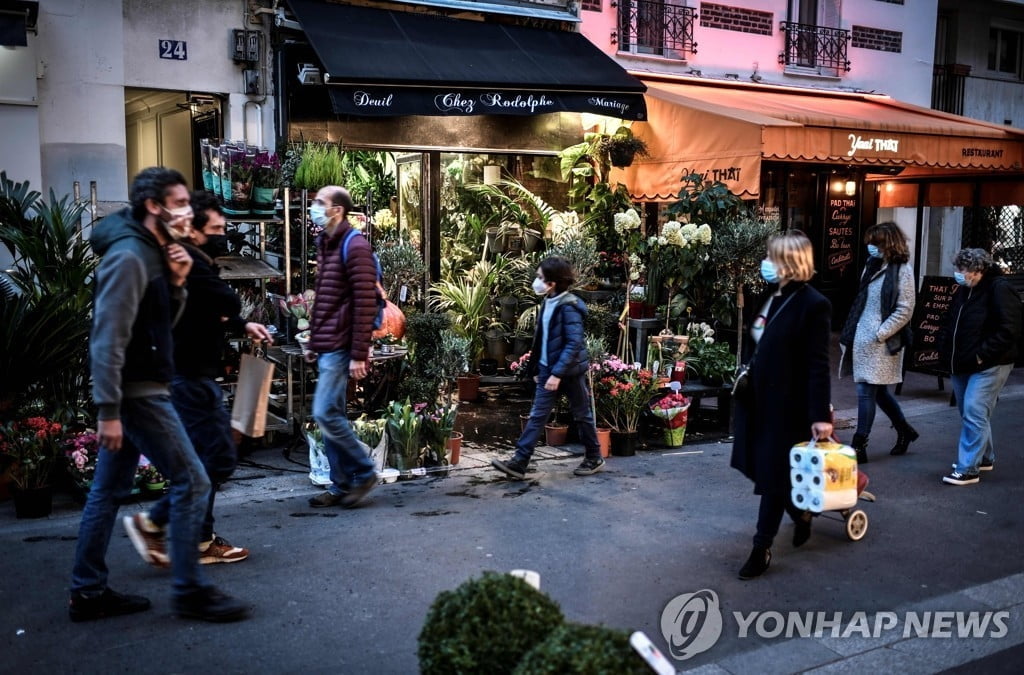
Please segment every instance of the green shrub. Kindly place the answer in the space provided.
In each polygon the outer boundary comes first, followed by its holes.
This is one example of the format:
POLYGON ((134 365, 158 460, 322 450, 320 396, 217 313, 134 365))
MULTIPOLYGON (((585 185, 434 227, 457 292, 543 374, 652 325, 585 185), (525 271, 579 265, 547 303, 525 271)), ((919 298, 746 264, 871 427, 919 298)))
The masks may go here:
POLYGON ((538 644, 525 655, 513 672, 517 675, 552 675, 581 674, 593 675, 606 674, 624 675, 633 674, 640 675, 649 674, 650 670, 644 660, 630 647, 628 633, 606 627, 567 623, 558 627, 542 642, 538 644))
POLYGON ((481 578, 469 580, 454 590, 441 592, 430 607, 418 640, 418 655, 421 672, 425 675, 464 673, 486 673, 493 675, 511 672, 523 656, 536 642, 539 636, 544 636, 563 623, 563 614, 555 602, 519 578, 485 571, 481 578))

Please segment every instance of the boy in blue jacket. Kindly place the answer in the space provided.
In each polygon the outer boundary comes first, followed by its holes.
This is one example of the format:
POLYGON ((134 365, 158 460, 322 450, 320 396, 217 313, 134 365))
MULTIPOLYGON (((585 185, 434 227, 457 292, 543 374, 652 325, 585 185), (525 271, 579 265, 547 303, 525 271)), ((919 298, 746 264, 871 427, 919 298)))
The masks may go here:
POLYGON ((587 311, 584 301, 567 291, 575 281, 572 267, 564 257, 553 256, 542 261, 533 284, 534 293, 545 297, 538 319, 527 372, 538 385, 529 419, 516 445, 515 455, 507 460, 492 460, 492 466, 514 479, 523 480, 535 446, 560 394, 566 395, 585 450, 585 459, 573 472, 580 476, 592 475, 603 469, 587 378, 589 358, 584 339, 584 321, 587 311))

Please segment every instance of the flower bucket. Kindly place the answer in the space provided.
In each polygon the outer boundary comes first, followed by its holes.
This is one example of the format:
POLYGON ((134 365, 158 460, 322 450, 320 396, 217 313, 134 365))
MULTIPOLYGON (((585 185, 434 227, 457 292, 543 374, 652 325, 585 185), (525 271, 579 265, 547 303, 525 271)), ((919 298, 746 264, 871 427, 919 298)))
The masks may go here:
POLYGON ((674 428, 668 428, 664 429, 664 442, 667 447, 678 447, 683 446, 686 429, 686 425, 674 428))
POLYGON ((461 401, 466 401, 471 402, 477 400, 479 391, 480 375, 472 374, 457 378, 458 396, 461 401))
POLYGON ((252 189, 251 210, 254 215, 264 215, 273 216, 275 213, 275 208, 278 189, 274 187, 255 187, 252 189))
POLYGON ((611 437, 611 454, 615 456, 634 456, 639 443, 639 431, 622 431, 612 430, 610 435, 611 437))
POLYGON ((48 517, 52 511, 52 487, 48 485, 35 488, 24 488, 12 487, 12 495, 14 503, 16 517, 20 519, 48 517))

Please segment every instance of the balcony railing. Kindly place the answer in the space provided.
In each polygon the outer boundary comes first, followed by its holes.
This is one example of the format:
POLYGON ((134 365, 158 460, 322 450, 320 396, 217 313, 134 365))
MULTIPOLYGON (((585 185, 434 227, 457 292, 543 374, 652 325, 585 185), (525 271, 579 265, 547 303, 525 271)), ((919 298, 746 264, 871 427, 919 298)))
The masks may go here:
POLYGON ((682 0, 619 0, 618 15, 618 33, 619 51, 626 51, 641 54, 649 54, 684 60, 688 55, 697 54, 697 45, 693 37, 694 22, 697 17, 695 9, 674 4, 682 0))
POLYGON ((963 115, 964 105, 964 93, 966 80, 971 71, 971 66, 962 64, 935 64, 933 72, 932 101, 931 106, 934 109, 959 115, 963 115))
POLYGON ((849 72, 851 64, 847 57, 850 38, 850 30, 789 22, 782 22, 780 26, 785 35, 785 50, 779 56, 779 62, 787 68, 816 70, 819 74, 839 77, 845 72, 849 72))

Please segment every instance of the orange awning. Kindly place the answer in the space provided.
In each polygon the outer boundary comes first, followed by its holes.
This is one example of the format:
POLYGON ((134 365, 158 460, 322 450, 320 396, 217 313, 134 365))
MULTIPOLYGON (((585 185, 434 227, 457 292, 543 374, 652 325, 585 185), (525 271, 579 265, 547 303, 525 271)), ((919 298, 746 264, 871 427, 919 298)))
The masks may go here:
POLYGON ((1021 173, 1024 160, 1024 131, 903 103, 886 96, 832 92, 757 85, 647 80, 648 122, 633 122, 633 133, 648 143, 649 157, 637 158, 631 167, 613 171, 612 179, 626 184, 635 199, 672 200, 679 191, 681 176, 694 172, 703 174, 707 180, 724 182, 734 193, 750 199, 759 196, 761 159, 838 164, 869 167, 907 167, 1021 173))

